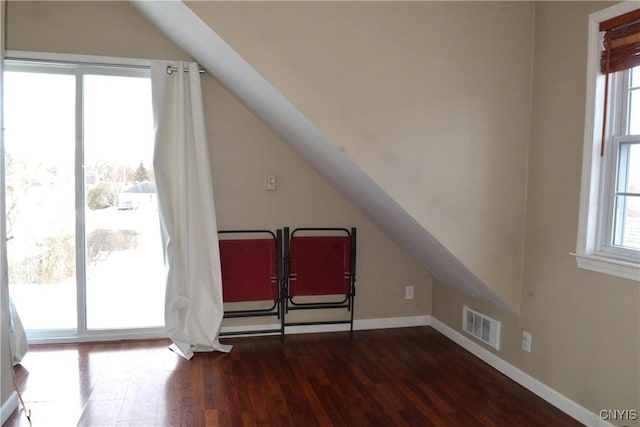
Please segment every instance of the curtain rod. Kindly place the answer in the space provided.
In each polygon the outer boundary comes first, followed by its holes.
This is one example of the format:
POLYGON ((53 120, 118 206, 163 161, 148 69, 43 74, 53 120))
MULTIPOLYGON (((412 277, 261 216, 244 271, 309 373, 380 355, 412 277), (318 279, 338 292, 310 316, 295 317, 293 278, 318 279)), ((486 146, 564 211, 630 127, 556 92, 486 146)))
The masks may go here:
POLYGON ((88 62, 69 60, 51 59, 24 58, 16 56, 5 56, 4 60, 10 63, 13 62, 15 63, 20 62, 36 64, 41 64, 53 66, 77 66, 93 68, 118 68, 134 70, 148 70, 150 65, 132 64, 102 63, 94 62, 88 62))
MULTIPOLYGON (((144 69, 148 70, 152 60, 111 57, 106 57, 87 55, 62 54, 12 50, 7 50, 3 59, 7 61, 20 61, 49 64, 54 65, 76 65, 94 67, 137 69, 144 69)), ((167 66, 167 73, 171 74, 179 69, 174 66, 167 66)), ((200 68, 199 73, 207 73, 204 69, 200 68)), ((188 72, 187 67, 183 71, 188 72)))
POLYGON ((23 61, 42 62, 56 64, 85 65, 87 66, 131 68, 149 69, 151 60, 145 59, 100 56, 75 54, 65 54, 46 52, 40 52, 13 50, 6 50, 4 59, 9 60, 23 61))
MULTIPOLYGON (((174 66, 167 66, 166 70, 167 74, 171 74, 174 72, 178 71, 178 68, 174 66)), ((202 74, 206 73, 205 69, 199 68, 199 73, 202 74)), ((188 72, 189 71, 188 68, 184 68, 183 70, 184 72, 188 72)))

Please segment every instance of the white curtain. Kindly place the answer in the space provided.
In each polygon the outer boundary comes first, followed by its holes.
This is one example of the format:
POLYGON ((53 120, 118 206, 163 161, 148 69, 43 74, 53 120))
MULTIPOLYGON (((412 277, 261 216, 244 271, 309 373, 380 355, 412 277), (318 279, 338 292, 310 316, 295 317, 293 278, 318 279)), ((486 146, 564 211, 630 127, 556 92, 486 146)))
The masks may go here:
POLYGON ((25 331, 20 318, 12 300, 10 298, 10 330, 12 361, 13 366, 15 366, 21 362, 28 350, 28 345, 25 331))
POLYGON ((155 137, 154 168, 160 217, 166 279, 165 326, 169 337, 173 343, 170 348, 188 360, 198 351, 230 351, 232 347, 221 344, 218 339, 223 314, 221 273, 212 181, 206 135, 199 70, 196 63, 153 61, 151 68, 155 137), (167 74, 167 66, 176 69, 172 74, 167 74))

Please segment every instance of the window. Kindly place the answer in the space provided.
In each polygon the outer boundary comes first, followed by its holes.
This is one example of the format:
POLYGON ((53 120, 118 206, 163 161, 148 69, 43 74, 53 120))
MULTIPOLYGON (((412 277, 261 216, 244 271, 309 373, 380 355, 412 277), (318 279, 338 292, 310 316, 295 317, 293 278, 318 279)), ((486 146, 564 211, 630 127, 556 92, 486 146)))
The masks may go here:
POLYGON ((640 66, 636 63, 623 65, 606 76, 601 69, 601 55, 604 69, 603 35, 600 31, 600 23, 625 15, 633 14, 633 25, 640 26, 637 6, 631 3, 622 3, 590 16, 587 85, 587 103, 579 229, 576 256, 579 267, 640 281, 640 66))
POLYGON ((605 145, 604 157, 605 161, 604 170, 605 180, 602 207, 602 216, 605 221, 599 240, 600 251, 622 259, 637 260, 640 249, 640 129, 640 70, 640 66, 630 70, 622 71, 613 76, 614 83, 611 99, 618 104, 612 110, 617 112, 615 120, 610 120, 612 131, 608 134, 609 146, 605 145))
POLYGON ((133 66, 95 65, 71 61, 29 60, 8 60, 5 64, 4 82, 7 226, 10 293, 31 342, 45 342, 49 340, 110 339, 162 336, 164 332, 164 289, 162 247, 152 164, 153 136, 151 85, 148 68, 133 66))

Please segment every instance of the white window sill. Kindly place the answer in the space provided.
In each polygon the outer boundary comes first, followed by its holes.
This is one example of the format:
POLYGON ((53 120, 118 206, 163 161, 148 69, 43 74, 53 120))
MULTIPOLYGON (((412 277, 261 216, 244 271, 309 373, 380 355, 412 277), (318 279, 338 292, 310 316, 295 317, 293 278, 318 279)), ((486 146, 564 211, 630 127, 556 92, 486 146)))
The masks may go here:
POLYGON ((588 254, 582 254, 570 253, 577 258, 576 259, 578 267, 585 269, 640 282, 640 263, 629 262, 603 256, 588 254))

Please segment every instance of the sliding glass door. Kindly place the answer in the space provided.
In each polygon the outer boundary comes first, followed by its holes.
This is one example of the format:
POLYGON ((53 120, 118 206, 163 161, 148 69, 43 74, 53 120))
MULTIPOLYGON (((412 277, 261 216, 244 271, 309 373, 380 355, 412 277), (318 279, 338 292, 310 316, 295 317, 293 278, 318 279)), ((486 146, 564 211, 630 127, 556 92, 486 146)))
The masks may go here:
POLYGON ((48 64, 8 63, 5 72, 5 131, 7 190, 7 220, 10 293, 30 337, 107 337, 131 336, 131 329, 157 331, 163 325, 164 297, 162 254, 154 178, 152 168, 153 134, 150 81, 147 70, 48 64))

